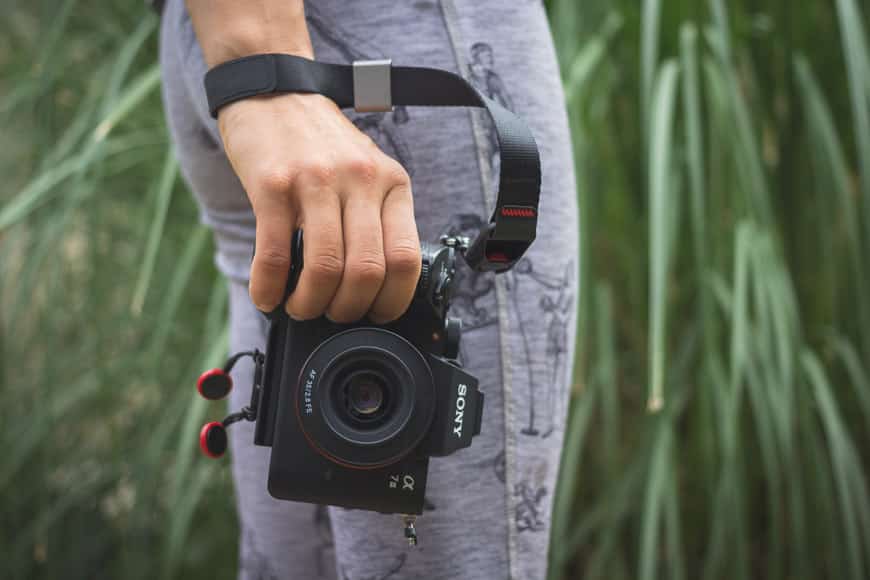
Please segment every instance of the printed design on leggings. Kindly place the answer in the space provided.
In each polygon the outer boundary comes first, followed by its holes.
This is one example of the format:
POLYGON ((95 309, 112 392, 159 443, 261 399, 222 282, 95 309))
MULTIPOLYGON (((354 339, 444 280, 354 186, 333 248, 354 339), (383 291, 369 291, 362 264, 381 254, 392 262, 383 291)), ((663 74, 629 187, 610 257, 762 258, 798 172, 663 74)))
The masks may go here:
POLYGON ((502 483, 506 483, 506 468, 505 451, 503 448, 495 457, 492 461, 493 470, 497 479, 502 483))
POLYGON ((547 384, 554 386, 547 391, 547 399, 544 410, 544 417, 550 420, 550 424, 542 431, 542 437, 547 438, 559 427, 558 422, 566 415, 566 393, 557 387, 570 369, 566 368, 573 357, 569 350, 569 340, 570 326, 573 322, 572 310, 574 302, 574 294, 571 289, 575 265, 572 260, 566 264, 562 279, 550 284, 548 288, 556 291, 542 295, 539 305, 547 322, 546 354, 551 366, 551 373, 547 384))
MULTIPOLYGON (((518 323, 517 328, 524 367, 518 364, 517 369, 528 386, 528 396, 521 434, 548 438, 558 429, 565 412, 564 394, 561 383, 572 355, 568 351, 574 292, 572 287, 575 263, 572 259, 565 261, 556 276, 536 270, 533 259, 527 255, 520 260, 511 271, 504 274, 507 284, 509 307, 518 323), (536 361, 532 354, 539 341, 544 341, 546 357, 536 361)), ((463 321, 463 332, 469 332, 495 323, 497 319, 494 296, 495 280, 492 274, 472 271, 461 262, 457 268, 456 290, 451 305, 451 312, 463 321)), ((441 230, 442 235, 474 237, 484 225, 484 219, 478 214, 463 213, 454 215, 441 230)), ((463 344, 463 360, 468 360, 463 344)))
POLYGON ((550 504, 548 497, 549 489, 547 484, 550 465, 546 460, 539 458, 528 461, 526 465, 529 469, 519 477, 513 489, 514 517, 517 532, 539 532, 547 529, 550 504))
POLYGON ((341 571, 341 580, 387 580, 392 578, 396 578, 396 574, 402 569, 406 562, 407 558, 407 554, 403 553, 395 557, 389 568, 385 572, 369 573, 365 573, 361 575, 349 573, 346 568, 342 566, 341 571))
POLYGON ((526 481, 521 481, 514 486, 514 494, 516 503, 514 511, 516 528, 518 532, 536 532, 543 531, 547 525, 543 518, 543 514, 547 504, 544 500, 548 492, 546 485, 536 485, 526 481))
POLYGON ((240 572, 240 577, 244 580, 278 580, 279 576, 271 566, 270 561, 264 554, 257 549, 253 529, 249 528, 244 528, 242 534, 242 547, 240 551, 240 560, 239 564, 240 572))
MULTIPOLYGON (((482 93, 508 110, 513 111, 514 104, 503 80, 495 70, 495 58, 494 51, 491 45, 485 42, 475 42, 470 49, 470 57, 468 65, 468 73, 470 82, 482 93)), ((488 116, 485 121, 487 130, 487 136, 489 144, 490 168, 494 174, 498 171, 499 150, 496 130, 488 116)))
POLYGON ((537 270, 531 258, 524 256, 506 276, 510 306, 518 323, 518 331, 521 348, 526 361, 528 392, 527 416, 521 433, 528 436, 549 437, 560 427, 559 423, 564 415, 564 404, 560 378, 564 376, 570 356, 568 349, 569 325, 572 319, 573 292, 572 285, 574 266, 574 260, 565 261, 560 276, 553 276, 537 270), (532 349, 541 339, 546 341, 546 357, 539 361, 533 360, 532 349), (536 303, 530 303, 529 297, 541 296, 536 303))
MULTIPOLYGON (((337 58, 347 63, 357 60, 375 60, 389 58, 378 47, 343 28, 337 22, 327 19, 321 11, 316 2, 306 2, 305 10, 307 22, 314 46, 319 48, 325 47, 337 54, 324 54, 318 49, 317 59, 333 60, 337 58)), ((413 177, 413 160, 410 150, 399 129, 411 119, 408 110, 405 106, 396 106, 391 114, 377 113, 363 114, 355 113, 351 119, 357 128, 369 135, 378 145, 383 152, 397 160, 405 169, 409 175, 413 177)))
POLYGON ((319 537, 319 541, 316 550, 316 561, 318 577, 325 577, 330 569, 330 562, 334 557, 334 541, 327 507, 323 505, 317 505, 314 512, 313 519, 314 528, 319 537))

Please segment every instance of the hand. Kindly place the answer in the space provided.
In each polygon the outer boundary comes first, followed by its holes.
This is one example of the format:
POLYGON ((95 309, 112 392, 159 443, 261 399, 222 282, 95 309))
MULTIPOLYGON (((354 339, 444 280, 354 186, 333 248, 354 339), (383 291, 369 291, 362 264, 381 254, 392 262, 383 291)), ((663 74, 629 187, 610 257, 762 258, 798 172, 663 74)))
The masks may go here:
POLYGON ((251 268, 249 291, 254 304, 262 311, 274 310, 283 296, 290 264, 291 234, 298 226, 304 229, 304 266, 297 287, 284 307, 290 316, 301 321, 325 314, 336 322, 354 322, 368 313, 373 322, 384 323, 402 315, 410 304, 421 270, 420 244, 414 217, 410 179, 400 164, 383 153, 369 137, 357 129, 329 98, 313 94, 289 94, 240 100, 220 110, 219 126, 226 153, 248 195, 256 218, 256 249, 251 268))

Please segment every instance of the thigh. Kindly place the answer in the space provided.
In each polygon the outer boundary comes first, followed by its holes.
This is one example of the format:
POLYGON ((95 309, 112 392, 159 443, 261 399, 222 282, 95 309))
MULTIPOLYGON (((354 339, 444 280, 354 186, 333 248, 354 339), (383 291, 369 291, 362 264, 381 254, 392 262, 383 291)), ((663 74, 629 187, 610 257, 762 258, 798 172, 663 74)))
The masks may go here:
MULTIPOLYGON (((168 2, 162 26, 161 51, 164 103, 170 130, 186 181, 198 200, 209 199, 211 211, 203 213, 203 220, 215 230, 218 241, 217 265, 228 278, 230 302, 230 352, 265 348, 266 325, 249 298, 245 281, 246 267, 240 255, 250 256, 250 240, 253 236, 253 221, 246 204, 246 197, 210 127, 205 124, 197 110, 196 98, 190 93, 184 59, 192 41, 183 28, 179 33, 179 2, 168 2)), ((239 558, 239 580, 331 579, 335 577, 332 543, 328 514, 325 508, 313 505, 274 500, 267 492, 266 484, 270 449, 253 445, 253 423, 241 422, 228 429, 240 531, 239 558)), ((236 410, 249 403, 254 369, 249 359, 242 359, 234 368, 232 374, 234 385, 229 402, 229 409, 236 410)))

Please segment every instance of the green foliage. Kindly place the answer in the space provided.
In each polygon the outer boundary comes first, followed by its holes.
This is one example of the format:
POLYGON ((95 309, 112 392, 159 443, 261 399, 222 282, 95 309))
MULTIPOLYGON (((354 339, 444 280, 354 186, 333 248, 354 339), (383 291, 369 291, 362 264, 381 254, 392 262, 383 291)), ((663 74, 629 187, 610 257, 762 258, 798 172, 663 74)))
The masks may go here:
MULTIPOLYGON (((870 504, 866 474, 870 427, 870 305, 867 274, 870 243, 870 70, 866 39, 867 9, 854 0, 781 1, 555 0, 548 3, 565 81, 580 185, 582 253, 578 377, 553 518, 552 578, 866 578, 870 573, 870 504)), ((228 471, 196 459, 195 432, 210 411, 190 388, 197 372, 219 360, 226 347, 226 287, 211 267, 211 242, 177 176, 162 117, 156 56, 156 21, 139 4, 117 0, 8 2, 0 26, 0 440, 1 578, 234 578, 237 534, 228 471)))
POLYGON ((870 576, 870 504, 866 476, 870 414, 870 303, 867 292, 867 257, 870 253, 870 139, 870 67, 865 36, 866 18, 854 0, 816 0, 797 4, 781 2, 554 0, 548 3, 565 80, 580 186, 583 260, 577 382, 554 515, 550 578, 848 578, 856 580, 870 576))
POLYGON ((0 464, 1 578, 76 578, 235 577, 237 531, 228 470, 200 460, 195 439, 207 409, 191 388, 199 371, 222 361, 226 348, 226 287, 211 265, 210 237, 179 180, 160 105, 156 38, 157 20, 141 3, 115 2, 88 3, 69 0, 7 6, 0 27, 0 207, 0 443, 4 451, 0 464))

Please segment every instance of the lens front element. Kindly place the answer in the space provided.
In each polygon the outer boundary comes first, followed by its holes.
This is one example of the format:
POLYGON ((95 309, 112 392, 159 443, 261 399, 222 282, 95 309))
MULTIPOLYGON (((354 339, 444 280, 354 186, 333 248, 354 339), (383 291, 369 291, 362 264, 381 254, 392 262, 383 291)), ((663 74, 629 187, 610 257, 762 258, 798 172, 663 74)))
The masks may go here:
POLYGON ((382 377, 375 373, 362 371, 354 374, 347 381, 345 390, 347 409, 356 419, 366 420, 376 419, 378 414, 385 408, 384 402, 386 389, 382 377))

